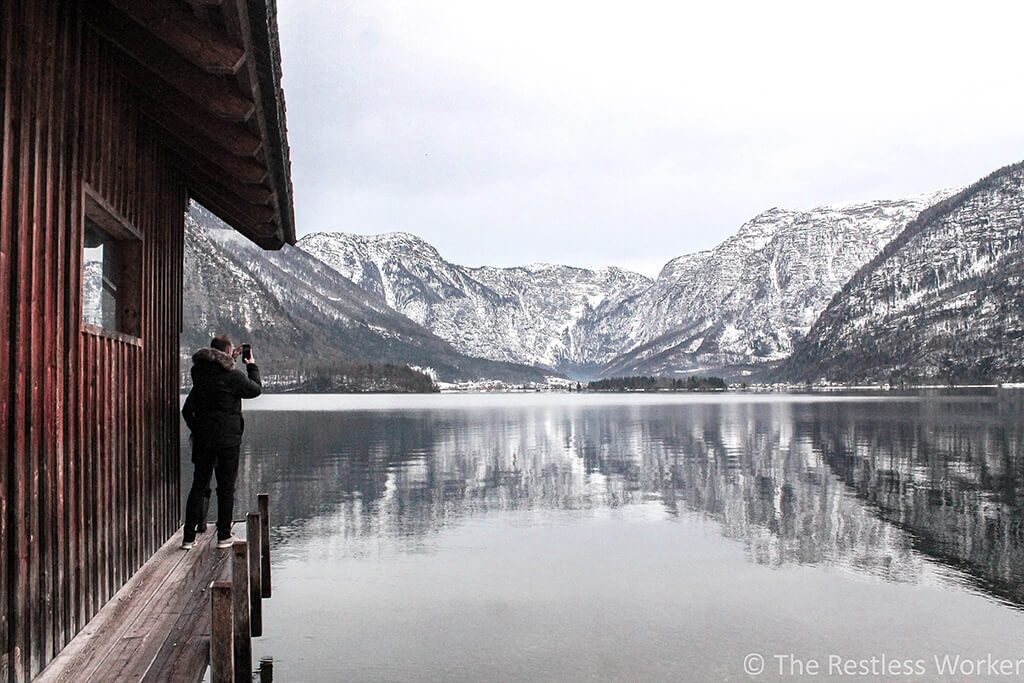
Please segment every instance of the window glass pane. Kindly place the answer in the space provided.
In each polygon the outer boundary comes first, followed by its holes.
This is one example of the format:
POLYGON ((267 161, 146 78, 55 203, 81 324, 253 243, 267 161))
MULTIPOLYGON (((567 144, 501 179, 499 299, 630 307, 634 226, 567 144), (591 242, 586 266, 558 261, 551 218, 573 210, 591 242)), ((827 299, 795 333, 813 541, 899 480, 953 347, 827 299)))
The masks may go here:
POLYGON ((83 321, 116 332, 119 328, 118 314, 119 306, 119 298, 118 294, 120 270, 118 243, 92 221, 87 218, 85 224, 83 259, 83 321))
POLYGON ((141 268, 142 248, 141 234, 124 219, 116 216, 104 206, 103 202, 87 192, 86 211, 84 222, 82 254, 82 322, 91 327, 139 338, 141 334, 141 268))

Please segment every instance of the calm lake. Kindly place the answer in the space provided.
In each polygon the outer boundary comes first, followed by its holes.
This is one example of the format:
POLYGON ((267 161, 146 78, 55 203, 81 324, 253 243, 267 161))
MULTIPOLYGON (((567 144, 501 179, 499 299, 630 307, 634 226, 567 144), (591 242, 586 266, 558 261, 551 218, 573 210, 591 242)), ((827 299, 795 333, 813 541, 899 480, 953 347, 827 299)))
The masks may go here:
MULTIPOLYGON (((923 396, 607 395, 266 396, 249 402, 236 516, 255 508, 255 492, 271 493, 274 594, 264 605, 265 636, 254 641, 255 656, 273 656, 278 681, 676 681, 749 680, 764 665, 758 680, 791 679, 801 672, 819 679, 967 680, 1024 678, 1024 400, 1018 391, 923 396)), ((182 485, 190 484, 191 468, 185 464, 182 485)))

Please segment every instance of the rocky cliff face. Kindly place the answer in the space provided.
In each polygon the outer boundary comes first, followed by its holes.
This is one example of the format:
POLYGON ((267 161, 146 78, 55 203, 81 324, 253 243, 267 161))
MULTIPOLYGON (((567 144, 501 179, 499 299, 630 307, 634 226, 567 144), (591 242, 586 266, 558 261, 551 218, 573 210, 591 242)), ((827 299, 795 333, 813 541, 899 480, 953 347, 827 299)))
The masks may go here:
POLYGON ((912 381, 920 379, 960 381, 975 379, 1024 379, 1024 162, 998 171, 926 210, 878 255, 857 272, 832 301, 783 370, 784 375, 801 379, 912 381))

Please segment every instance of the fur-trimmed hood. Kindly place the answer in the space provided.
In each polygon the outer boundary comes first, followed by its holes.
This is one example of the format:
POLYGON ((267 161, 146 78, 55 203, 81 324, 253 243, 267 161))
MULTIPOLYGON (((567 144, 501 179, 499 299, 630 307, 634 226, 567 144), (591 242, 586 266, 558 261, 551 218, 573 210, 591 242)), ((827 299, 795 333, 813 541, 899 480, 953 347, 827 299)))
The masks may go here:
POLYGON ((221 351, 211 347, 199 349, 192 357, 193 364, 205 362, 218 364, 226 370, 232 370, 235 366, 234 358, 230 355, 221 351))

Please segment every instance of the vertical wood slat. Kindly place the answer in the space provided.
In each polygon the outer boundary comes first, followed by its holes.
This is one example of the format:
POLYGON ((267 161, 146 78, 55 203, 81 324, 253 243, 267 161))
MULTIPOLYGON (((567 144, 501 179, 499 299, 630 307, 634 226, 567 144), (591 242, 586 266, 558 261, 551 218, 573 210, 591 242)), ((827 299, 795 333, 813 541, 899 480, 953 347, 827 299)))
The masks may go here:
POLYGON ((259 532, 260 536, 261 586, 261 596, 269 599, 272 595, 271 570, 270 528, 269 505, 269 494, 260 492, 257 496, 260 525, 259 532))
MULTIPOLYGON (((143 279, 147 295, 147 310, 156 310, 156 300, 154 293, 156 284, 154 280, 155 272, 156 253, 149 243, 144 248, 145 254, 143 279)), ((146 461, 147 474, 144 495, 155 500, 155 493, 152 482, 156 481, 158 460, 152 457, 146 461)), ((148 390, 144 395, 146 414, 153 415, 156 410, 156 404, 154 392, 148 390)), ((151 343, 146 345, 146 365, 151 368, 158 359, 155 343, 151 343)), ((151 453, 158 453, 155 429, 149 429, 146 438, 146 450, 151 453)), ((158 331, 155 320, 152 316, 147 316, 147 329, 145 333, 145 339, 150 340, 154 339, 158 331)), ((147 524, 147 531, 146 544, 147 548, 153 542, 149 529, 153 524, 147 524)), ((148 217, 149 211, 144 209, 143 214, 148 217)))
MULTIPOLYGON (((134 379, 135 389, 135 402, 134 429, 136 436, 134 454, 146 452, 142 429, 142 421, 145 414, 142 405, 143 388, 142 371, 144 366, 141 352, 135 355, 134 379)), ((144 519, 143 512, 147 498, 143 489, 145 467, 149 460, 148 458, 133 457, 133 461, 136 472, 136 497, 139 504, 135 518, 140 521, 144 519)), ((141 523, 135 529, 135 542, 136 560, 133 566, 139 566, 144 562, 146 554, 146 540, 148 536, 148 525, 141 523)))
POLYGON ((120 385, 122 350, 122 342, 110 342, 110 356, 111 368, 109 376, 110 434, 108 485, 110 497, 106 504, 111 516, 107 531, 110 538, 109 550, 111 561, 107 573, 110 586, 108 590, 110 598, 124 582, 122 559, 123 543, 121 509, 123 502, 120 491, 120 472, 123 459, 121 443, 125 425, 120 410, 123 390, 120 385))
MULTIPOLYGON (((53 206, 52 221, 54 234, 51 255, 48 259, 53 269, 52 285, 55 295, 51 295, 54 326, 52 331, 53 349, 49 361, 51 365, 52 387, 48 399, 53 409, 53 426, 52 438, 54 478, 53 484, 54 502, 52 508, 55 530, 53 566, 55 588, 53 633, 54 641, 53 656, 62 649, 69 639, 69 584, 67 579, 69 562, 67 527, 67 474, 65 441, 66 431, 64 388, 67 353, 67 326, 66 301, 63 294, 66 290, 66 270, 63 264, 68 227, 66 195, 64 191, 67 182, 68 150, 67 127, 68 88, 57 88, 54 113, 51 119, 51 130, 53 134, 50 159, 52 164, 51 185, 48 202, 53 206)), ((70 53, 68 16, 57 11, 57 47, 55 57, 55 79, 63 81, 69 78, 68 57, 70 53)))
MULTIPOLYGON (((156 310, 156 301, 154 291, 157 284, 154 279, 156 269, 154 265, 158 256, 153 248, 153 238, 144 246, 143 277, 146 299, 146 308, 151 311, 156 310)), ((153 316, 147 316, 144 335, 147 340, 152 340, 145 348, 146 362, 147 367, 154 367, 159 358, 155 342, 159 329, 153 316)), ((154 458, 146 461, 147 474, 144 495, 159 504, 152 482, 156 481, 158 459, 154 458)), ((157 408, 154 392, 148 391, 144 395, 146 415, 154 415, 157 408)), ((155 429, 149 429, 146 439, 146 449, 153 454, 159 453, 155 429)), ((149 530, 154 524, 154 520, 147 519, 146 548, 153 542, 149 530)), ((152 213, 151 207, 143 207, 140 217, 150 220, 152 213)))
POLYGON ((123 430, 119 408, 121 400, 119 382, 120 365, 122 346, 120 342, 108 341, 109 364, 107 399, 109 404, 108 419, 109 432, 107 486, 109 499, 104 502, 110 516, 107 524, 109 564, 106 572, 108 579, 108 600, 122 583, 121 556, 120 510, 122 503, 118 481, 121 462, 120 442, 123 430))
POLYGON ((93 449, 90 465, 92 472, 92 487, 89 495, 95 521, 94 540, 94 549, 92 558, 93 572, 93 595, 94 605, 88 617, 92 618, 106 600, 104 593, 104 568, 106 559, 104 550, 105 530, 102 501, 104 493, 103 486, 104 459, 100 456, 105 453, 103 443, 105 437, 104 408, 104 364, 105 358, 103 338, 96 338, 90 341, 93 352, 94 384, 93 393, 94 397, 92 433, 93 437, 93 449))
MULTIPOLYGON (((76 512, 80 521, 77 537, 79 544, 80 563, 78 569, 79 592, 80 590, 78 609, 80 627, 86 623, 91 615, 90 608, 90 597, 92 593, 90 563, 92 557, 91 532, 93 525, 87 523, 90 513, 88 497, 91 453, 91 432, 89 419, 91 400, 90 383, 84 377, 80 387, 80 400, 76 408, 78 415, 79 432, 77 441, 76 512)), ((89 367, 90 357, 90 338, 80 338, 80 368, 89 367)))
POLYGON ((233 637, 233 666, 236 683, 250 683, 252 666, 251 643, 251 633, 248 578, 247 545, 246 541, 237 541, 232 546, 231 570, 233 637))
MULTIPOLYGON (((67 314, 65 297, 59 294, 52 297, 53 335, 54 348, 50 360, 53 375, 52 394, 47 397, 54 410, 54 430, 53 435, 55 479, 53 488, 55 492, 54 523, 56 537, 53 567, 56 590, 53 627, 54 653, 63 648, 70 636, 70 592, 67 568, 71 565, 68 540, 67 485, 65 402, 59 399, 64 392, 67 351, 67 314)), ((66 269, 60 265, 64 260, 68 228, 66 196, 63 189, 66 185, 69 158, 66 121, 67 117, 68 93, 66 88, 59 88, 55 112, 51 119, 51 132, 54 141, 51 147, 51 188, 48 201, 53 208, 52 219, 54 225, 53 254, 47 259, 54 269, 53 280, 56 293, 66 292, 66 269)), ((68 57, 70 53, 68 28, 70 24, 66 15, 59 15, 57 55, 54 60, 58 73, 56 77, 62 81, 69 78, 68 57)))
MULTIPOLYGON (((96 517, 95 503, 96 479, 96 423, 97 401, 96 380, 94 373, 90 373, 87 380, 84 422, 86 429, 86 443, 84 463, 85 478, 83 484, 83 496, 86 518, 94 523, 85 525, 87 534, 85 555, 86 559, 86 604, 84 617, 87 622, 96 612, 98 595, 97 571, 98 551, 97 541, 98 533, 98 521, 96 517)), ((97 338, 88 336, 84 339, 86 350, 83 368, 95 368, 97 356, 96 350, 97 338)))
MULTIPOLYGON (((44 486, 46 471, 43 437, 45 426, 44 398, 42 394, 44 374, 43 357, 46 348, 45 331, 40 309, 43 304, 44 255, 46 234, 43 185, 47 152, 43 147, 47 100, 44 83, 45 63, 41 60, 32 60, 31 79, 40 86, 33 88, 32 110, 35 114, 30 129, 32 150, 31 167, 31 204, 26 207, 32 232, 27 284, 29 333, 34 341, 28 348, 28 377, 25 418, 28 434, 29 476, 27 521, 29 561, 29 607, 32 612, 29 635, 31 640, 28 660, 31 671, 40 667, 47 646, 45 634, 46 629, 45 580, 45 540, 43 527, 45 516, 40 514, 40 507, 46 505, 44 486)), ((48 28, 48 8, 44 5, 36 20, 39 30, 30 35, 32 54, 39 54, 42 48, 41 36, 48 28)))
MULTIPOLYGON (((0 327, 0 414, 0 447, 9 453, 13 452, 9 427, 9 369, 14 331, 10 314, 11 271, 12 253, 11 237, 14 232, 16 203, 14 177, 16 140, 15 136, 14 115, 16 104, 12 96, 17 90, 15 79, 20 72, 16 67, 17 52, 14 47, 15 39, 14 28, 16 24, 13 3, 0 3, 0 47, 3 85, 0 89, 0 114, 2 118, 2 130, 0 134, 0 169, 3 180, 0 190, 0 327)), ((2 458, 0 462, 0 550, 4 554, 0 561, 0 666, 0 683, 7 683, 11 677, 12 666, 9 639, 10 587, 7 567, 13 555, 9 544, 8 519, 8 502, 12 496, 11 484, 13 480, 9 471, 14 458, 2 458)))
POLYGON ((104 406, 106 412, 104 450, 101 459, 104 465, 106 499, 101 502, 105 519, 105 551, 107 560, 104 569, 104 576, 106 580, 104 603, 114 595, 114 588, 117 575, 116 546, 115 548, 117 508, 118 503, 114 483, 114 473, 117 462, 117 438, 121 428, 116 421, 116 376, 118 343, 112 340, 105 340, 104 406))
MULTIPOLYGON (((158 304, 158 299, 155 293, 161 288, 163 283, 158 279, 158 257, 154 251, 149 266, 150 271, 145 274, 146 282, 151 285, 150 289, 153 295, 150 305, 150 310, 154 311, 151 321, 151 328, 149 339, 151 343, 146 346, 149 355, 148 364, 155 369, 157 376, 157 385, 160 381, 158 363, 160 356, 158 335, 161 328, 159 323, 158 304)), ((151 433, 151 452, 158 455, 161 451, 159 435, 159 420, 157 419, 151 433)), ((150 482, 157 480, 162 476, 161 466, 162 457, 157 457, 152 460, 153 472, 150 482)), ((155 502, 154 510, 158 510, 163 503, 159 490, 151 484, 148 493, 155 502)), ((159 415, 159 395, 155 390, 149 397, 151 415, 159 415)), ((153 215, 152 208, 147 206, 142 213, 151 221, 153 215)), ((159 524, 157 519, 148 519, 149 523, 153 525, 159 524)), ((144 153, 149 154, 150 150, 146 149, 144 153)), ((147 245, 148 250, 154 245, 147 245)), ((146 164, 150 163, 147 158, 146 164)))
MULTIPOLYGON (((156 294, 157 294, 153 309, 155 313, 154 319, 158 330, 164 330, 162 304, 165 285, 160 269, 155 267, 153 275, 154 280, 157 284, 156 294)), ((163 449, 164 437, 162 425, 162 420, 158 419, 154 432, 156 436, 157 444, 155 452, 160 454, 158 475, 161 480, 166 477, 165 460, 163 449)), ((154 513, 159 517, 153 521, 157 524, 162 524, 161 511, 165 509, 166 502, 163 491, 156 491, 156 497, 157 505, 154 513)), ((162 340, 155 334, 153 341, 156 354, 158 358, 163 356, 162 340)), ((156 411, 159 416, 163 413, 161 393, 159 389, 156 398, 156 411)), ((162 366, 158 366, 159 385, 163 384, 162 366)), ((152 150, 147 150, 147 154, 153 154, 152 150)), ((162 234, 159 241, 164 242, 162 234)))
POLYGON ((121 503, 119 523, 119 533, 120 541, 119 558, 121 565, 119 587, 130 578, 134 564, 131 549, 130 536, 132 532, 130 501, 130 463, 132 459, 130 455, 130 435, 132 430, 129 412, 130 394, 128 381, 130 364, 131 348, 126 344, 120 359, 119 388, 120 405, 119 410, 121 447, 120 452, 120 465, 117 472, 117 478, 121 503))
POLYGON ((106 569, 107 585, 107 600, 111 598, 121 584, 119 553, 119 536, 118 529, 120 501, 116 481, 118 468, 120 464, 119 442, 123 427, 118 418, 119 390, 117 378, 120 365, 120 343, 112 340, 107 342, 108 364, 106 401, 108 406, 107 458, 106 486, 109 498, 103 503, 108 515, 106 529, 107 539, 108 564, 106 569))
MULTIPOLYGON (((40 553, 43 582, 41 600, 44 605, 41 664, 51 660, 59 647, 58 627, 62 585, 57 579, 60 564, 59 516, 60 502, 57 472, 59 434, 56 416, 57 327, 59 318, 58 297, 49 293, 57 291, 55 254, 58 231, 56 211, 59 205, 55 195, 55 180, 60 151, 57 147, 57 108, 59 104, 60 88, 47 88, 44 107, 45 129, 40 132, 43 153, 40 165, 40 216, 43 235, 40 304, 39 314, 42 319, 43 343, 40 350, 41 391, 42 459, 43 474, 38 508, 52 514, 40 514, 40 553)), ((45 66, 45 83, 53 83, 57 76, 60 57, 59 48, 45 66)), ((58 12, 51 10, 47 20, 54 35, 58 32, 58 12)))
MULTIPOLYGON (((37 102, 35 195, 36 199, 34 211, 39 240, 36 246, 36 271, 33 286, 35 316, 40 341, 36 346, 34 381, 34 393, 39 402, 34 408, 34 424, 38 427, 36 468, 39 473, 33 510, 36 538, 33 546, 38 567, 39 603, 39 618, 34 636, 38 643, 38 667, 53 656, 53 575, 50 570, 54 546, 50 533, 51 517, 40 512, 52 508, 52 485, 53 469, 51 465, 53 440, 46 436, 52 434, 50 422, 53 410, 50 393, 50 359, 53 353, 52 318, 46 314, 51 297, 46 294, 51 290, 50 276, 52 216, 49 200, 51 141, 53 99, 49 88, 40 87, 37 102)), ((53 59, 48 59, 40 71, 41 85, 52 82, 53 59)), ((47 6, 45 22, 47 32, 52 32, 50 2, 47 6)))
MULTIPOLYGON (((14 431, 11 450, 12 472, 10 528, 13 536, 11 570, 13 574, 11 585, 10 612, 19 616, 13 622, 9 638, 14 679, 22 679, 31 668, 30 662, 31 640, 29 634, 34 615, 31 610, 29 596, 30 566, 28 552, 28 526, 26 498, 29 478, 26 419, 27 344, 16 344, 12 355, 13 377, 10 382, 12 393, 12 426, 14 431)), ((13 179, 4 178, 4 182, 17 182, 16 232, 19 236, 15 257, 16 276, 12 284, 12 310, 10 316, 15 325, 13 331, 31 331, 25 286, 30 281, 31 222, 26 209, 31 205, 29 164, 32 158, 29 124, 32 112, 26 87, 19 103, 18 121, 19 125, 17 161, 18 169, 13 179)), ((23 32, 22 37, 32 35, 31 13, 27 13, 18 20, 23 32)))
POLYGON ((97 526, 97 559, 96 586, 98 604, 96 611, 109 599, 107 588, 108 560, 107 546, 108 508, 105 504, 109 499, 106 483, 109 458, 108 441, 109 437, 108 410, 107 398, 109 394, 108 383, 108 344, 105 338, 98 338, 95 344, 97 352, 96 445, 95 459, 96 469, 96 486, 94 492, 94 504, 96 512, 97 526))
POLYGON ((73 575, 73 616, 69 638, 85 626, 86 583, 83 568, 85 564, 84 472, 83 461, 84 456, 83 397, 81 370, 84 366, 84 345, 80 334, 81 308, 82 236, 78 228, 82 223, 81 181, 83 164, 81 149, 85 139, 81 131, 81 103, 84 99, 82 80, 78 75, 84 71, 84 51, 78 47, 83 44, 81 23, 68 19, 74 30, 69 33, 74 55, 72 72, 69 76, 73 106, 65 123, 70 129, 70 171, 65 188, 70 208, 70 218, 67 245, 67 256, 69 285, 66 289, 69 360, 66 385, 68 412, 68 452, 70 467, 70 478, 68 490, 73 502, 69 507, 69 532, 71 547, 73 575))

